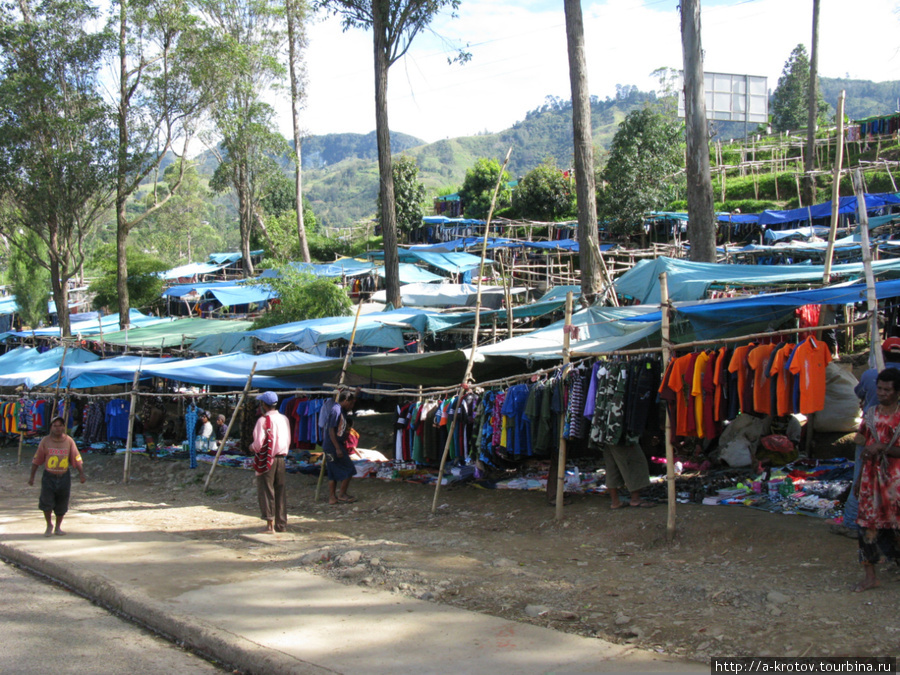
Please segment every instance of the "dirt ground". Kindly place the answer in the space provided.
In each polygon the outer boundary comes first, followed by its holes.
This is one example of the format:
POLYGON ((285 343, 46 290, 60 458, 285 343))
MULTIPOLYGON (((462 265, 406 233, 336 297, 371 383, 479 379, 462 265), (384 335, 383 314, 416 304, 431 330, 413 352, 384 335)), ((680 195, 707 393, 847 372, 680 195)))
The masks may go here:
MULTIPOLYGON (((737 506, 678 505, 676 539, 666 543, 666 507, 610 510, 608 496, 576 495, 559 523, 540 492, 480 489, 470 485, 442 489, 435 515, 430 514, 434 487, 372 478, 353 481, 357 504, 333 506, 314 501, 315 477, 291 473, 288 478, 290 546, 266 546, 258 557, 289 567, 295 565, 354 584, 370 585, 453 606, 700 660, 719 655, 853 655, 892 656, 900 652, 900 577, 895 568, 881 567, 882 587, 859 595, 849 589, 861 577, 854 540, 834 535, 823 521, 812 517, 776 515, 737 506), (364 565, 349 569, 331 562, 346 551, 359 551, 364 565)), ((252 472, 224 467, 217 468, 209 493, 202 492, 208 464, 192 472, 186 462, 135 455, 130 483, 122 484, 123 456, 85 454, 88 483, 74 486, 72 509, 102 512, 103 517, 146 522, 157 528, 233 548, 249 547, 243 535, 260 528, 252 472)), ((26 446, 21 467, 15 465, 15 447, 0 449, 0 489, 20 491, 24 488, 34 447, 26 446)))

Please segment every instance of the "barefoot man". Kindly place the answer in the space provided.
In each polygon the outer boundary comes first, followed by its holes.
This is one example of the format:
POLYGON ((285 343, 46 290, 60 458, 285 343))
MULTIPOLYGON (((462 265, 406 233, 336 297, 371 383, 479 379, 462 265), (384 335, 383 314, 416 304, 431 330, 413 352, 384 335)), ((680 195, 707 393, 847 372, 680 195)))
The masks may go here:
POLYGON ((41 440, 32 463, 28 485, 32 486, 38 467, 44 466, 42 477, 39 507, 44 513, 46 523, 45 538, 54 534, 60 536, 66 534, 61 528, 62 520, 68 509, 71 486, 70 465, 74 465, 78 471, 81 484, 86 481, 82 459, 73 439, 67 435, 65 422, 62 417, 55 417, 50 423, 50 435, 41 440), (56 516, 56 523, 54 531, 51 516, 54 512, 56 516))
POLYGON ((862 467, 853 489, 858 496, 859 558, 864 570, 865 577, 855 588, 856 593, 879 586, 875 566, 884 559, 900 563, 900 369, 887 368, 877 375, 876 390, 878 404, 867 410, 860 430, 865 446, 861 454, 862 467))

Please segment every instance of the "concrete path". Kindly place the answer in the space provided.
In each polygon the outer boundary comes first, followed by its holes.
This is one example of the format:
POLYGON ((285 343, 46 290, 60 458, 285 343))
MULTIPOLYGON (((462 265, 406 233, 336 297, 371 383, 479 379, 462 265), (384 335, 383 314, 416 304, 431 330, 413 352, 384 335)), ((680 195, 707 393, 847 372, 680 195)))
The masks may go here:
POLYGON ((361 673, 375 675, 421 675, 446 672, 521 675, 564 672, 708 672, 708 666, 676 660, 594 638, 582 637, 361 586, 345 585, 295 567, 259 563, 250 550, 254 546, 292 546, 291 535, 277 535, 268 545, 262 536, 249 536, 247 552, 171 533, 106 521, 73 509, 66 517, 67 536, 45 538, 43 518, 32 500, 10 496, 0 505, 0 556, 59 581, 112 609, 124 613, 210 657, 249 673, 361 673))

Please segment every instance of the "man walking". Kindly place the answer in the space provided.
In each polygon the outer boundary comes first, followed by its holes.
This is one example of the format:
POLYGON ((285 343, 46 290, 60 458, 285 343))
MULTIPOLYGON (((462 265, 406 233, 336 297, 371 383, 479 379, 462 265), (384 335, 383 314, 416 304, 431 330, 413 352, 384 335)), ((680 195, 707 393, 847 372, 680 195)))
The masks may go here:
POLYGON ((278 398, 276 392, 268 391, 257 396, 260 416, 254 428, 251 449, 254 456, 254 467, 256 473, 258 500, 262 518, 267 524, 264 534, 287 531, 287 523, 285 484, 285 460, 289 447, 291 435, 289 423, 286 417, 277 410, 278 398))
POLYGON ((28 485, 33 485, 38 466, 44 466, 41 484, 41 492, 39 500, 39 508, 43 511, 46 522, 45 538, 54 535, 61 536, 65 534, 61 527, 62 520, 68 509, 71 486, 70 465, 74 465, 78 471, 81 484, 86 481, 82 459, 73 439, 66 434, 65 420, 61 417, 55 417, 50 423, 50 435, 41 440, 32 463, 28 485), (56 516, 56 523, 54 531, 51 516, 54 512, 56 516))

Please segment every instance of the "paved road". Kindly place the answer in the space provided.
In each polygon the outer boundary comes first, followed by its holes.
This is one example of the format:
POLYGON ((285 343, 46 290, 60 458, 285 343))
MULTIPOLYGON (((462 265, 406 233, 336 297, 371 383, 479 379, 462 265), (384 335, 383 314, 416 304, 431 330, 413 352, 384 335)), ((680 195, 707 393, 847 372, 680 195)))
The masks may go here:
POLYGON ((87 600, 56 585, 42 581, 10 565, 0 562, 0 648, 0 675, 88 674, 95 675, 168 675, 175 672, 181 675, 208 675, 226 672, 196 656, 94 605, 87 600))

